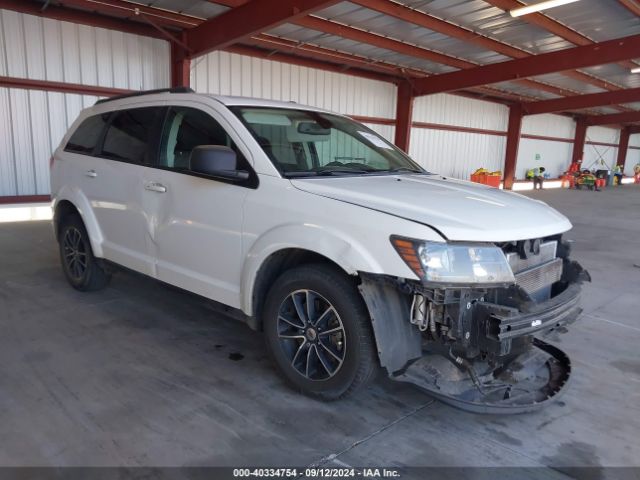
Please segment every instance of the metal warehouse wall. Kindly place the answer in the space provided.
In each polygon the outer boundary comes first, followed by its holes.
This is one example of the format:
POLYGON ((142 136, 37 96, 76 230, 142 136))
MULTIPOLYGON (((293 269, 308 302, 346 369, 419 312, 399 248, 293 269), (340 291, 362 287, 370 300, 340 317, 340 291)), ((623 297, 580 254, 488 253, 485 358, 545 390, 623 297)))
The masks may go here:
MULTIPOLYGON (((413 119, 414 123, 411 134, 410 154, 428 170, 454 177, 468 179, 471 172, 481 167, 491 170, 503 170, 509 109, 501 105, 449 94, 430 95, 415 99, 413 119)), ((573 119, 561 115, 546 114, 523 117, 516 169, 516 179, 523 180, 528 169, 543 165, 551 177, 557 177, 567 170, 571 161, 575 124, 573 119)), ((584 165, 588 167, 602 165, 601 160, 610 167, 616 164, 617 147, 607 145, 594 145, 587 143, 585 147, 584 165)), ((587 132, 587 141, 612 144, 618 144, 619 130, 601 127, 590 127, 587 132)), ((629 174, 640 155, 637 149, 630 149, 625 169, 629 174)), ((639 141, 632 136, 631 145, 639 141)))
MULTIPOLYGON (((168 43, 161 40, 22 14, 0 9, 0 75, 22 78, 55 81, 129 89, 149 89, 168 87, 170 56, 168 43)), ((61 138, 82 108, 92 104, 97 98, 79 95, 0 88, 0 196, 49 194, 48 162, 51 152, 56 148, 61 138)))
MULTIPOLYGON (((583 168, 612 169, 617 161, 617 154, 618 148, 614 146, 585 144, 583 160, 583 168)), ((586 139, 588 141, 615 144, 617 145, 619 141, 620 131, 615 129, 596 126, 587 128, 586 139)))
MULTIPOLYGON (((468 179, 471 172, 481 167, 491 170, 503 170, 506 137, 502 135, 465 131, 455 131, 451 129, 421 128, 414 127, 411 132, 410 155, 428 170, 457 178, 468 179)), ((448 94, 439 94, 416 98, 414 104, 413 121, 434 124, 502 132, 506 131, 508 116, 508 109, 502 105, 448 94)))
POLYGON ((544 139, 521 138, 518 153, 516 169, 516 178, 521 179, 526 178, 526 170, 535 167, 544 167, 551 177, 557 177, 567 170, 571 162, 575 129, 575 122, 570 118, 558 115, 549 114, 524 116, 522 127, 522 134, 549 137, 555 137, 561 139, 556 141, 544 139))
MULTIPOLYGON (((305 105, 315 106, 344 114, 391 119, 395 118, 396 86, 388 83, 272 61, 224 52, 214 52, 193 60, 191 70, 191 85, 197 92, 254 97, 273 100, 292 101, 305 105)), ((394 134, 394 127, 388 125, 366 124, 392 142, 394 134)))
POLYGON ((633 168, 636 164, 640 164, 640 134, 635 134, 630 137, 629 145, 637 148, 630 148, 627 153, 627 158, 624 173, 629 176, 633 175, 633 168))

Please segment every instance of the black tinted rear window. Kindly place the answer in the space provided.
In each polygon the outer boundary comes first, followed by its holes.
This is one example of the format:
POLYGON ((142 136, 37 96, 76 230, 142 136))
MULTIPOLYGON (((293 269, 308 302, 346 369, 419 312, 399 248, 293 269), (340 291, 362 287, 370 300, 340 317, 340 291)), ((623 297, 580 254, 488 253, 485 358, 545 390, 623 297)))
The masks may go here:
POLYGON ((114 113, 115 117, 112 121, 106 133, 102 150, 102 156, 118 160, 141 164, 150 163, 150 156, 149 141, 153 128, 163 111, 162 107, 147 107, 120 111, 114 113))
POLYGON ((100 138, 103 130, 108 120, 109 114, 101 114, 90 117, 83 121, 73 134, 65 147, 66 151, 85 154, 91 154, 100 138))

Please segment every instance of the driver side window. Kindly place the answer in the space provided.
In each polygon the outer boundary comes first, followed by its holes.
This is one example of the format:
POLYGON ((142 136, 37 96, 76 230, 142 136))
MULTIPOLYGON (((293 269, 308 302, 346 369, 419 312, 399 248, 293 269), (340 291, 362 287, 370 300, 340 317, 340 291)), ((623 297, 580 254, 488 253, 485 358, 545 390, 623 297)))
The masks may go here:
POLYGON ((168 113, 163 129, 159 160, 159 166, 179 170, 190 170, 189 158, 194 147, 202 145, 218 145, 230 147, 238 154, 238 167, 243 170, 247 163, 244 158, 222 126, 209 115, 198 109, 186 107, 171 107, 168 113))

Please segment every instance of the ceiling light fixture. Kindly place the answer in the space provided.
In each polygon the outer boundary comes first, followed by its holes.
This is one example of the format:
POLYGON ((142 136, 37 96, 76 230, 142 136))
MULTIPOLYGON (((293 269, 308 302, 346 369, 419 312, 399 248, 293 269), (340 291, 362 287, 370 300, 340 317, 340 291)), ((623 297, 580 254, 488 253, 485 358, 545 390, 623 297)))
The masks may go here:
POLYGON ((631 68, 630 72, 635 74, 636 73, 640 73, 640 67, 637 67, 632 69, 631 68))
POLYGON ((525 15, 547 9, 552 8, 571 3, 578 1, 579 0, 549 0, 534 4, 514 9, 509 12, 512 17, 517 17, 525 15))

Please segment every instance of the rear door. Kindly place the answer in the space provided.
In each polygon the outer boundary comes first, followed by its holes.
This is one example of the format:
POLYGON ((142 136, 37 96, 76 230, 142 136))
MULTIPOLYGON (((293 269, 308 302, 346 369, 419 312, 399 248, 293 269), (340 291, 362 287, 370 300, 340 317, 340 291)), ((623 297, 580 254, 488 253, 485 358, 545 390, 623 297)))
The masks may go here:
POLYGON ((242 214, 245 198, 257 185, 257 177, 247 160, 248 148, 238 148, 241 139, 229 127, 222 115, 209 106, 186 102, 168 109, 161 138, 157 169, 147 171, 145 179, 144 204, 147 215, 148 228, 156 261, 156 275, 158 279, 231 306, 238 307, 242 259, 242 214), (231 147, 238 155, 239 168, 250 171, 250 180, 239 184, 203 176, 190 170, 189 159, 192 149, 200 145, 223 145, 231 147))
POLYGON ((141 204, 145 185, 143 179, 146 171, 154 161, 157 149, 158 132, 164 116, 164 107, 150 106, 115 111, 111 115, 93 164, 85 167, 85 182, 87 186, 85 190, 103 235, 103 249, 105 258, 132 269, 149 275, 153 275, 153 257, 149 254, 147 245, 145 213, 141 204))

